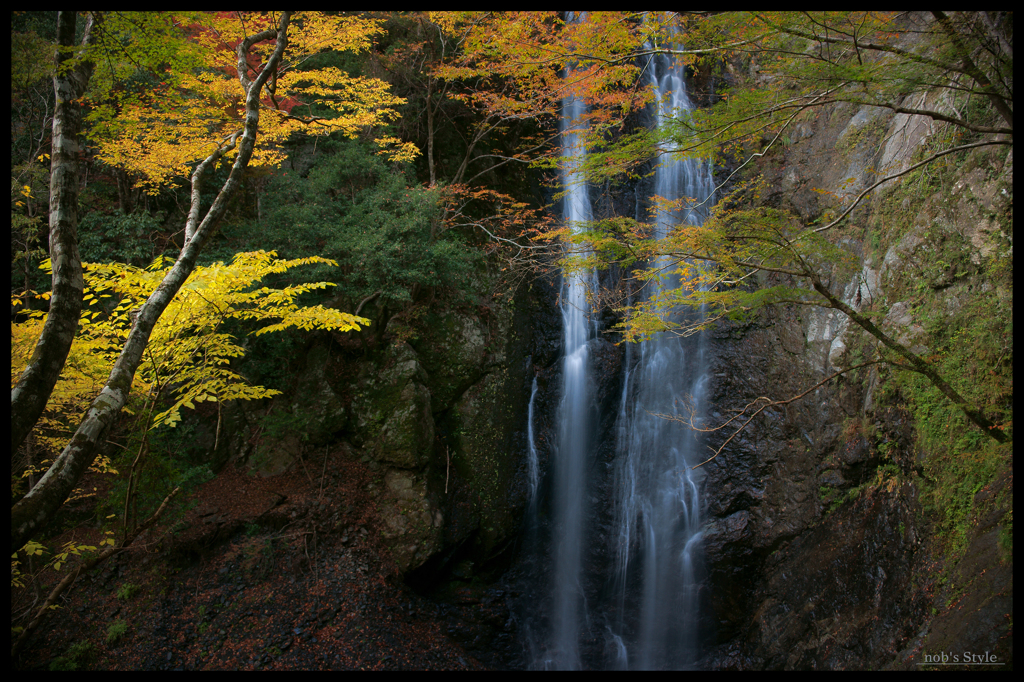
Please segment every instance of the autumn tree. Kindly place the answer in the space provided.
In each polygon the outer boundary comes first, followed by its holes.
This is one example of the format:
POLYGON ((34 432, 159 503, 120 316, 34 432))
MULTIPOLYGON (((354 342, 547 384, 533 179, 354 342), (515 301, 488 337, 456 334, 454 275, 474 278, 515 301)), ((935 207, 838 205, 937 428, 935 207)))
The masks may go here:
MULTIPOLYGON (((211 473, 207 464, 179 469, 152 453, 150 433, 156 430, 170 431, 181 419, 181 412, 205 402, 217 404, 217 439, 221 438, 220 405, 231 400, 257 400, 277 395, 281 391, 251 384, 229 366, 230 361, 246 355, 236 338, 225 330, 225 323, 234 318, 256 324, 255 336, 291 329, 350 331, 370 321, 331 308, 297 305, 297 299, 310 291, 334 286, 326 281, 275 288, 260 285, 266 277, 301 266, 337 264, 319 256, 281 261, 273 252, 237 253, 229 265, 221 262, 195 268, 154 329, 136 377, 137 390, 131 440, 137 447, 122 458, 120 473, 106 455, 97 457, 89 469, 97 474, 122 474, 123 486, 116 486, 99 508, 116 511, 109 518, 120 516, 120 538, 109 537, 103 542, 111 546, 66 574, 19 635, 14 654, 54 601, 82 571, 130 544, 137 535, 156 521, 175 494, 205 480, 211 473), (150 491, 156 486, 159 496, 141 501, 140 489, 150 491)), ((67 363, 38 426, 37 446, 41 453, 60 451, 69 441, 65 423, 86 407, 87 399, 103 381, 134 323, 133 315, 167 273, 170 260, 159 257, 145 269, 117 263, 86 264, 85 311, 67 363)), ((23 365, 44 313, 32 310, 25 322, 12 325, 12 370, 23 365)), ((68 542, 51 565, 57 572, 69 555, 98 548, 68 542)), ((30 462, 21 478, 32 481, 38 467, 48 462, 30 462)), ((17 561, 12 562, 12 585, 23 583, 17 561)), ((29 541, 25 551, 29 556, 41 553, 43 546, 29 541)), ((78 488, 72 499, 91 495, 78 488)))
POLYGON ((648 89, 635 87, 642 72, 635 61, 622 56, 637 48, 636 17, 608 12, 590 13, 583 22, 555 12, 433 12, 402 15, 391 20, 396 29, 395 43, 378 59, 415 107, 401 124, 423 140, 430 185, 442 188, 442 216, 433 223, 432 233, 468 229, 479 235, 502 264, 500 270, 509 292, 525 277, 549 270, 561 247, 549 239, 533 239, 550 231, 551 216, 539 213, 527 173, 555 167, 559 161, 562 99, 574 94, 586 98, 590 106, 571 127, 591 145, 603 144, 606 131, 618 129, 650 100, 648 89), (597 58, 581 56, 582 51, 592 52, 597 58), (604 57, 612 53, 614 64, 604 57))
POLYGON ((621 127, 628 116, 650 103, 650 90, 639 85, 642 68, 632 57, 642 43, 641 20, 635 15, 617 12, 592 12, 576 22, 556 12, 470 12, 430 14, 449 49, 432 72, 445 82, 455 82, 459 85, 447 94, 476 113, 476 122, 469 136, 467 154, 451 182, 471 184, 474 177, 509 163, 527 163, 539 168, 557 164, 560 113, 563 99, 572 96, 587 100, 587 110, 572 126, 588 146, 605 143, 608 133, 621 127), (474 148, 487 138, 524 122, 536 123, 534 134, 523 139, 514 153, 502 155, 483 154, 478 157, 491 165, 466 178, 474 148))
MULTIPOLYGON (((379 29, 376 22, 350 17, 327 17, 318 13, 216 14, 129 13, 105 15, 103 37, 72 63, 101 62, 110 70, 97 73, 90 122, 102 159, 131 171, 149 192, 176 178, 190 178, 190 204, 180 255, 139 311, 109 378, 83 417, 75 435, 36 485, 12 509, 12 549, 18 549, 53 516, 94 458, 99 445, 125 403, 149 339, 158 320, 194 268, 199 253, 210 238, 249 165, 272 165, 281 159, 280 143, 296 132, 323 134, 338 131, 350 135, 392 119, 398 99, 388 96, 386 84, 374 79, 352 79, 339 69, 301 70, 306 60, 323 49, 362 49, 379 29), (220 162, 231 162, 228 177, 207 208, 201 199, 205 179, 220 162), (130 65, 159 77, 158 86, 148 89, 125 87, 121 78, 130 65)), ((382 139, 381 150, 402 159, 416 150, 394 139, 382 139)), ((69 329, 77 323, 79 313, 51 309, 49 318, 69 329)), ((81 305, 81 279, 78 275, 77 306, 81 305)), ((78 97, 69 100, 72 106, 81 106, 78 97)), ((75 240, 58 229, 60 238, 75 240)))
MULTIPOLYGON (((848 256, 828 234, 850 223, 857 210, 875 192, 909 174, 978 148, 1012 147, 1012 30, 1009 17, 1000 13, 910 14, 866 12, 732 12, 667 17, 682 28, 652 36, 634 58, 667 52, 699 72, 720 69, 725 62, 743 65, 756 81, 719 93, 720 101, 712 107, 677 113, 660 129, 623 141, 611 165, 607 156, 594 155, 584 168, 592 179, 606 177, 609 165, 618 171, 637 167, 651 158, 709 157, 735 170, 722 186, 733 191, 704 225, 678 224, 665 239, 654 240, 652 226, 624 217, 597 223, 575 239, 585 241, 600 260, 630 269, 641 291, 656 291, 620 308, 626 317, 620 328, 628 339, 642 339, 659 332, 689 335, 722 320, 748 318, 769 304, 788 303, 837 309, 878 341, 879 361, 923 375, 986 434, 1001 442, 1008 438, 983 412, 964 398, 930 362, 893 338, 832 287, 848 256), (796 122, 838 102, 931 119, 943 132, 939 144, 898 166, 876 169, 876 181, 824 195, 836 202, 824 221, 811 225, 759 198, 763 189, 749 172, 756 160, 774 152, 789 140, 796 122), (676 287, 649 288, 643 282, 674 276, 676 287), (767 285, 752 286, 758 273, 772 276, 767 285), (696 315, 679 315, 680 307, 702 312, 696 315)), ((689 196, 672 205, 656 201, 659 210, 679 213, 696 199, 689 196)), ((575 261, 569 267, 593 266, 595 261, 575 261)))

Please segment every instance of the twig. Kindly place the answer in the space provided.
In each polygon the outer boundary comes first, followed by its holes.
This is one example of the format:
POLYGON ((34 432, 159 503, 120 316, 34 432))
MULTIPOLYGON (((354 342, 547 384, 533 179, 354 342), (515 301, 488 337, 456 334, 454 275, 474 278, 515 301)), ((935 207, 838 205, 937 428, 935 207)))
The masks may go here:
POLYGON ((221 434, 222 416, 221 409, 222 401, 218 400, 217 402, 218 418, 216 428, 215 437, 215 441, 213 451, 216 452, 218 448, 220 435, 221 434))
POLYGON ((308 549, 308 545, 306 537, 307 533, 303 533, 303 537, 304 553, 307 559, 307 563, 312 567, 312 562, 310 559, 308 549))
POLYGON ((313 482, 304 463, 304 459, 300 449, 300 453, 298 458, 305 474, 307 478, 312 486, 313 482))
POLYGON ((358 304, 354 313, 353 312, 354 316, 359 316, 362 309, 365 305, 376 298, 382 294, 382 290, 378 290, 365 298, 358 304))
MULTIPOLYGON (((315 584, 319 584, 318 569, 316 562, 315 562, 310 558, 310 562, 313 567, 315 584)), ((313 530, 313 534, 314 556, 317 545, 317 533, 316 526, 314 526, 313 530)))
MULTIPOLYGON (((722 444, 717 450, 708 445, 714 454, 710 458, 690 468, 695 469, 709 462, 717 457, 728 444, 734 438, 759 414, 767 408, 785 405, 800 399, 834 378, 852 370, 885 362, 884 360, 874 360, 846 368, 834 373, 798 395, 786 400, 774 401, 767 397, 759 397, 746 405, 735 415, 719 426, 711 428, 699 427, 693 423, 693 412, 691 408, 688 422, 691 429, 701 432, 711 432, 721 430, 734 421, 745 415, 747 411, 758 403, 764 401, 763 405, 750 415, 722 444)), ((683 422, 684 420, 674 415, 658 414, 653 415, 670 420, 683 422)))
POLYGON ((320 485, 318 493, 318 500, 322 499, 323 490, 323 486, 325 474, 327 460, 329 456, 329 446, 325 446, 325 453, 321 477, 320 485))

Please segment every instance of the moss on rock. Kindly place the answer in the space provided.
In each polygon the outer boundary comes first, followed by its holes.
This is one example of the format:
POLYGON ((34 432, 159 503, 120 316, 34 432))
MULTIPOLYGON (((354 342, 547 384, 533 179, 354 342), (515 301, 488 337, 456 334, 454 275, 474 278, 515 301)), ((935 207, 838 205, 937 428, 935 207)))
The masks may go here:
POLYGON ((433 410, 435 414, 447 409, 464 391, 481 377, 485 370, 488 347, 487 342, 487 330, 478 318, 449 309, 428 315, 424 330, 416 344, 416 348, 429 375, 433 410))

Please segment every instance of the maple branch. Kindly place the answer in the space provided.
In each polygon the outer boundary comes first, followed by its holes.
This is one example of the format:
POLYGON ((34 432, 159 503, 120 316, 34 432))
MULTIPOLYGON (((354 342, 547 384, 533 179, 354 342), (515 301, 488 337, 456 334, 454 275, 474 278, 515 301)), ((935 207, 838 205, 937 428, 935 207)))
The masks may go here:
POLYGON ((970 52, 964 44, 946 14, 940 11, 931 12, 943 30, 949 37, 961 58, 963 66, 963 72, 972 77, 985 91, 988 98, 994 107, 1008 124, 1012 132, 1013 120, 1013 113, 1005 97, 997 92, 991 82, 970 57, 970 52))
POLYGON ((283 120, 291 120, 306 124, 320 123, 322 121, 331 120, 325 117, 315 116, 304 117, 285 112, 277 108, 266 107, 267 111, 272 111, 283 120))
POLYGON ((1011 140, 989 140, 950 148, 936 153, 904 170, 882 178, 864 190, 851 204, 845 211, 827 225, 811 230, 815 233, 822 232, 835 226, 853 210, 863 198, 867 196, 872 190, 889 181, 907 174, 941 157, 952 153, 985 146, 996 145, 1013 145, 1011 140))
MULTIPOLYGON (((934 120, 946 122, 973 132, 989 134, 1002 134, 1013 135, 1012 127, 985 126, 973 124, 959 117, 952 116, 933 110, 922 109, 871 100, 861 100, 853 98, 837 98, 838 101, 845 101, 850 103, 889 109, 898 114, 917 115, 928 117, 934 120)), ((967 92, 976 92, 971 89, 967 92)))
POLYGON ((826 299, 831 307, 844 313, 854 322, 908 362, 905 368, 921 374, 928 378, 937 389, 958 406, 968 419, 982 430, 988 436, 1001 443, 1007 442, 1008 438, 996 425, 984 416, 981 411, 974 408, 924 360, 910 350, 887 335, 866 317, 859 313, 835 295, 824 285, 816 272, 809 269, 807 275, 814 289, 826 299))
POLYGON ((203 176, 209 168, 213 166, 229 151, 235 149, 238 137, 243 134, 245 130, 239 130, 230 135, 218 145, 217 149, 199 164, 193 173, 191 179, 191 186, 190 209, 186 223, 183 248, 191 241, 198 229, 199 214, 201 207, 201 188, 203 176))
POLYGON ((757 18, 769 27, 778 32, 822 43, 844 45, 858 49, 890 53, 898 56, 909 61, 942 69, 948 69, 964 73, 968 72, 946 63, 920 55, 914 52, 890 45, 876 43, 852 41, 809 33, 795 28, 774 23, 765 17, 754 13, 757 18))

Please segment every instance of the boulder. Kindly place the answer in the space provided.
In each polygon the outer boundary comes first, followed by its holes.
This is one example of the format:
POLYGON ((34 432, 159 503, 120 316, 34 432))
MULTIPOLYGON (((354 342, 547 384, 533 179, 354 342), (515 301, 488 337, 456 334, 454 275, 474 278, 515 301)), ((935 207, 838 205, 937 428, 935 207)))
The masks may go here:
POLYGON ((429 494, 425 476, 403 469, 388 469, 384 476, 384 493, 380 501, 380 511, 382 526, 381 536, 390 550, 400 572, 404 574, 419 567, 441 547, 444 516, 429 494))

